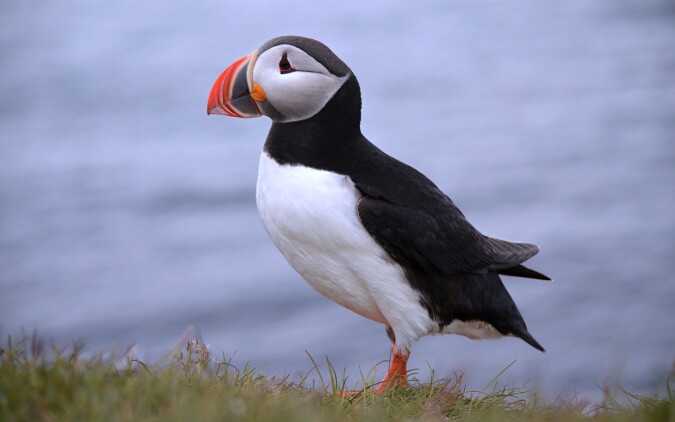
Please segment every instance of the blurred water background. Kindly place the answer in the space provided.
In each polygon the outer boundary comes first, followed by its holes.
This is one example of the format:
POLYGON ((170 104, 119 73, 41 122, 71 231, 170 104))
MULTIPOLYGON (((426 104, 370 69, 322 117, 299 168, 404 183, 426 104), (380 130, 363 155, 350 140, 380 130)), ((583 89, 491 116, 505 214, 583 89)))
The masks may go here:
POLYGON ((274 248, 257 218, 254 195, 258 157, 269 126, 268 119, 240 120, 206 116, 205 103, 213 81, 226 66, 276 35, 299 34, 323 40, 353 68, 363 90, 363 132, 380 147, 424 172, 454 199, 480 231, 495 236, 538 243, 542 251, 530 264, 555 278, 554 284, 506 278, 506 283, 536 338, 549 350, 543 355, 516 339, 477 342, 454 336, 424 338, 412 353, 411 365, 424 380, 432 366, 440 377, 464 371, 467 384, 479 389, 510 362, 518 361, 502 378, 504 382, 528 385, 547 394, 596 393, 608 381, 642 393, 663 388, 675 354, 675 3, 666 0, 536 1, 523 2, 429 1, 321 2, 177 1, 115 2, 12 0, 0 2, 0 322, 4 335, 37 328, 41 336, 63 341, 82 338, 91 350, 136 344, 141 356, 150 359, 167 351, 192 324, 217 355, 235 353, 234 363, 252 362, 268 373, 297 375, 311 368, 305 349, 318 359, 327 356, 357 383, 359 366, 366 369, 389 356, 385 329, 324 299, 305 285, 274 248))

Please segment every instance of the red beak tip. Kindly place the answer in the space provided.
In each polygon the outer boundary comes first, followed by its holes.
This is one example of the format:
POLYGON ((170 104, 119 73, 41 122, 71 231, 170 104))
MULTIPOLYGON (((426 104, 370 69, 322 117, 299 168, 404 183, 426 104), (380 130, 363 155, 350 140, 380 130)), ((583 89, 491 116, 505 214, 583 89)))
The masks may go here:
POLYGON ((240 72, 246 71, 249 62, 254 52, 236 61, 223 71, 216 80, 210 92, 207 104, 207 115, 214 114, 240 118, 255 117, 262 115, 256 103, 249 97, 250 103, 249 105, 243 97, 243 94, 248 94, 248 88, 245 90, 239 89, 237 93, 233 93, 233 84, 240 72), (230 97, 234 95, 238 104, 236 107, 231 101, 230 97))

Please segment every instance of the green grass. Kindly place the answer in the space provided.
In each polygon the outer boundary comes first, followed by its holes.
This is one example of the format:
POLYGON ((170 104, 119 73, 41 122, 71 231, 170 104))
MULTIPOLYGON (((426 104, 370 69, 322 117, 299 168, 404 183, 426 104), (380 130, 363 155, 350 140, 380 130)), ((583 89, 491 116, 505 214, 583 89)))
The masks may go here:
MULTIPOLYGON (((473 391, 462 385, 461 376, 448 379, 433 379, 423 382, 412 380, 409 389, 392 391, 378 396, 367 390, 353 396, 340 395, 347 382, 328 361, 323 372, 311 357, 312 367, 305 377, 294 382, 288 377, 279 378, 267 376, 248 366, 237 368, 228 360, 213 358, 206 347, 195 339, 185 349, 174 351, 152 366, 128 356, 100 355, 86 358, 80 344, 48 348, 34 336, 13 342, 10 337, 0 351, 0 421, 214 421, 218 420, 267 421, 339 421, 408 420, 533 421, 537 420, 566 421, 675 421, 675 403, 669 389, 664 394, 665 398, 637 396, 624 392, 620 401, 606 391, 604 401, 597 405, 569 402, 546 403, 521 388, 497 387, 496 379, 481 391, 473 391)), ((361 385, 374 385, 374 371, 362 375, 361 385)))

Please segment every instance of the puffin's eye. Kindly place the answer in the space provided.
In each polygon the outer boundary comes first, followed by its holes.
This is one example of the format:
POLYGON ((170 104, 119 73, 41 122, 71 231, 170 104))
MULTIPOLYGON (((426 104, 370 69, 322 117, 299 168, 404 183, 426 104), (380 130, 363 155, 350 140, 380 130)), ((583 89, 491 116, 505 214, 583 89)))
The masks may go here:
POLYGON ((287 57, 287 53, 283 53, 282 57, 279 62, 279 69, 281 74, 284 74, 294 72, 295 70, 291 65, 287 57))

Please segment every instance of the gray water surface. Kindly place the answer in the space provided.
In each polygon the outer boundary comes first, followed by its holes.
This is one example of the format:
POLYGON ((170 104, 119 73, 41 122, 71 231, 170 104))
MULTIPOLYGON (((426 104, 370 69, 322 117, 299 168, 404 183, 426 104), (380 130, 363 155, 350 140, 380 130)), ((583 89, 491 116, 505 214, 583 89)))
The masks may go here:
POLYGON ((534 335, 548 350, 544 355, 515 339, 477 342, 454 336, 424 338, 414 349, 410 366, 425 380, 432 366, 440 377, 465 370, 465 382, 478 390, 510 362, 517 361, 502 380, 553 394, 563 390, 595 393, 607 380, 639 393, 662 389, 675 355, 675 5, 668 1, 650 0, 538 2, 466 1, 331 3, 330 7, 302 0, 269 3, 205 1, 189 4, 167 1, 93 3, 76 0, 65 2, 1 2, 0 21, 0 323, 6 335, 37 328, 41 335, 62 341, 81 337, 91 350, 136 344, 142 356, 153 358, 170 349, 190 325, 196 327, 216 355, 236 353, 234 362, 260 364, 268 374, 303 373, 311 368, 305 349, 318 359, 327 356, 357 384, 359 367, 367 369, 388 357, 388 341, 382 327, 339 307, 308 288, 272 245, 258 220, 254 196, 258 157, 270 123, 267 119, 239 120, 205 116, 205 103, 213 81, 226 66, 278 34, 300 34, 324 41, 351 66, 363 89, 363 132, 381 148, 424 172, 455 200, 475 226, 488 235, 540 244, 541 252, 530 264, 555 278, 555 283, 504 279, 534 335))

